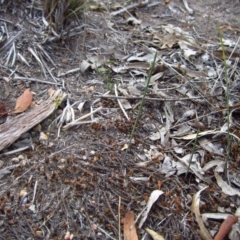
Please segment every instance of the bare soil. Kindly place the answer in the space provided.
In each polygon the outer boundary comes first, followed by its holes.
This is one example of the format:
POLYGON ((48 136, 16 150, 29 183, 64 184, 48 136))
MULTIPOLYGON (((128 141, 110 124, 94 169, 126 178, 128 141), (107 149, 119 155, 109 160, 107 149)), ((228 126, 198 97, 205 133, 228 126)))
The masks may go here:
MULTIPOLYGON (((199 227, 191 210, 192 197, 203 183, 208 185, 207 189, 201 193, 201 212, 218 212, 220 208, 233 215, 239 206, 240 196, 227 196, 217 184, 213 170, 206 171, 204 178, 209 181, 196 180, 194 173, 167 176, 161 172, 161 163, 166 156, 174 157, 178 154, 172 150, 176 145, 184 150, 183 156, 192 152, 194 141, 174 140, 169 136, 180 128, 176 123, 187 110, 195 109, 198 116, 203 116, 215 111, 211 119, 202 117, 200 121, 205 126, 205 130, 218 129, 224 125, 227 115, 217 112, 215 107, 222 107, 226 105, 224 91, 211 93, 210 85, 211 79, 202 78, 195 85, 207 96, 222 94, 218 97, 213 97, 203 103, 196 101, 187 101, 183 103, 177 100, 186 97, 176 90, 184 86, 196 94, 199 98, 198 91, 188 84, 192 79, 187 75, 188 81, 176 77, 176 73, 170 71, 159 81, 158 86, 165 94, 176 100, 168 103, 174 114, 174 119, 164 143, 159 139, 154 141, 149 139, 153 127, 160 129, 167 124, 165 101, 146 101, 144 105, 142 115, 137 127, 131 147, 127 153, 123 148, 127 144, 138 112, 140 100, 129 100, 133 108, 127 111, 130 120, 126 119, 120 108, 116 99, 97 97, 109 91, 114 96, 114 84, 128 85, 133 79, 129 72, 117 74, 104 64, 104 71, 89 68, 85 72, 78 71, 61 77, 60 74, 79 67, 83 61, 95 56, 100 56, 121 65, 127 63, 126 58, 147 50, 143 46, 153 41, 149 32, 152 28, 162 34, 160 26, 170 24, 190 33, 194 39, 205 46, 219 42, 218 27, 226 25, 232 27, 223 31, 224 37, 237 42, 239 35, 239 23, 240 3, 236 1, 222 1, 188 0, 189 5, 194 11, 193 15, 187 12, 182 1, 175 0, 168 5, 162 3, 152 6, 137 7, 116 16, 109 15, 113 11, 106 2, 104 10, 86 12, 77 22, 83 28, 79 34, 65 40, 40 44, 43 29, 41 8, 31 8, 31 1, 5 3, 0 6, 0 26, 7 26, 9 33, 14 35, 21 29, 25 29, 16 42, 16 49, 29 61, 29 67, 18 60, 13 66, 4 65, 6 58, 1 58, 0 98, 3 111, 13 108, 17 97, 21 95, 25 88, 31 87, 36 104, 47 97, 47 90, 61 88, 65 91, 71 104, 78 102, 74 107, 76 118, 90 111, 91 104, 98 99, 94 107, 102 106, 103 110, 93 115, 99 120, 95 123, 80 125, 61 132, 59 138, 56 125, 49 127, 66 106, 66 101, 49 117, 29 131, 34 147, 11 155, 2 155, 17 148, 15 144, 1 151, 0 185, 0 239, 63 239, 67 231, 71 232, 75 239, 123 239, 122 226, 119 234, 119 221, 129 209, 135 213, 135 218, 141 212, 153 190, 161 189, 164 193, 153 206, 142 229, 137 228, 139 239, 152 239, 144 230, 148 226, 168 240, 179 239, 201 239, 198 231, 199 227), (48 61, 48 67, 56 79, 55 83, 47 72, 47 80, 37 61, 29 52, 29 47, 39 52, 38 43, 48 52, 53 62, 48 61), (18 80, 12 76, 41 79, 52 83, 18 80), (126 21, 130 15, 143 22, 139 25, 126 21), (86 101, 82 113, 77 109, 78 103, 86 101), (40 138, 41 133, 46 134, 46 141, 40 138), (7 173, 1 171, 12 166, 7 173)), ((209 136, 208 140, 219 146, 219 154, 205 151, 198 143, 196 149, 199 155, 204 151, 204 163, 216 159, 226 161, 226 136, 215 136, 209 136)), ((235 177, 239 172, 239 142, 232 140, 229 170, 234 171, 235 177)), ((166 61, 171 60, 170 55, 180 51, 178 46, 157 50, 166 61)), ((231 131, 239 137, 239 112, 234 112, 233 117, 234 124, 231 131)), ((206 229, 217 231, 222 221, 210 221, 206 229)), ((197 132, 194 117, 186 120, 193 134, 197 132)), ((234 105, 238 103, 238 90, 234 92, 234 105)), ((0 119, 3 124, 8 120, 6 115, 0 119)), ((144 84, 137 88, 143 94, 144 84)), ((238 65, 235 74, 239 77, 238 65)), ((149 93, 147 97, 157 97, 149 93)), ((218 58, 217 62, 222 64, 222 60, 218 58)), ((214 61, 210 65, 215 68, 214 61)))

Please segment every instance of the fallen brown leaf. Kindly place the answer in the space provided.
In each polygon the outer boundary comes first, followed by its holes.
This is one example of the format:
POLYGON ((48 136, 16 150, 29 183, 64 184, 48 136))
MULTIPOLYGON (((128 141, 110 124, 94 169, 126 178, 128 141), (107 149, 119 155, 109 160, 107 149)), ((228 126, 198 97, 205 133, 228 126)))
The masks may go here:
POLYGON ((128 211, 125 216, 126 217, 122 219, 122 223, 124 224, 124 240, 138 240, 138 237, 136 232, 136 228, 134 222, 134 213, 132 211, 128 211))
POLYGON ((28 89, 25 89, 24 93, 16 100, 16 104, 14 110, 11 111, 10 114, 21 113, 23 112, 31 105, 33 96, 31 92, 30 93, 30 88, 26 88, 28 89))
POLYGON ((237 216, 229 215, 223 222, 220 227, 219 231, 218 232, 214 239, 215 240, 223 240, 225 237, 230 231, 233 225, 238 221, 238 217, 237 216))
POLYGON ((170 0, 164 0, 164 2, 166 5, 170 3, 170 0))

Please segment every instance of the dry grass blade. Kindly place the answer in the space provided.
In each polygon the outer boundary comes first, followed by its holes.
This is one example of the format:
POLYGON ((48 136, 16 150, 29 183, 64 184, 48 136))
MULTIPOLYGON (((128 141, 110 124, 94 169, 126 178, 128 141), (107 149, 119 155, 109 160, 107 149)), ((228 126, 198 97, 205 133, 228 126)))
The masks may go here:
POLYGON ((40 59, 35 51, 30 47, 29 46, 28 50, 34 57, 37 61, 41 67, 45 77, 46 80, 47 78, 47 76, 46 71, 44 67, 44 65, 40 59))
POLYGON ((70 18, 77 16, 81 13, 85 11, 87 7, 87 2, 89 1, 83 0, 63 0, 59 1, 55 0, 42 0, 43 12, 44 10, 45 17, 49 24, 56 33, 56 34, 60 34, 64 28, 70 18))
POLYGON ((22 29, 21 31, 20 31, 14 36, 10 37, 10 38, 5 44, 1 49, 0 47, 0 55, 6 52, 12 45, 15 41, 15 40, 19 38, 23 31, 22 29))

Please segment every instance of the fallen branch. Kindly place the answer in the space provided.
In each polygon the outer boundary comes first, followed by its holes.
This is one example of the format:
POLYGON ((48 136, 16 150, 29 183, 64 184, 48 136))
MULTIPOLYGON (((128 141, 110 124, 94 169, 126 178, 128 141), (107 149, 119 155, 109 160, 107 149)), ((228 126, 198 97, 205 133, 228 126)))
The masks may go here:
POLYGON ((16 141, 21 135, 29 130, 49 116, 56 108, 56 102, 53 100, 57 99, 58 103, 62 101, 66 96, 65 92, 64 94, 60 89, 58 89, 45 101, 39 105, 38 105, 19 115, 15 116, 11 118, 5 123, 1 125, 0 126, 0 151, 2 150, 16 141))

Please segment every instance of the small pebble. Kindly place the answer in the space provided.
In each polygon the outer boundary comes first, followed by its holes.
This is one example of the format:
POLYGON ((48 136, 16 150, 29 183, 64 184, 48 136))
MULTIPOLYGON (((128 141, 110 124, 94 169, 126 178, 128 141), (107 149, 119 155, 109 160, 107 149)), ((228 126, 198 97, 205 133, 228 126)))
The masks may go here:
POLYGON ((47 134, 43 133, 45 132, 40 132, 40 135, 39 140, 42 141, 49 139, 48 138, 47 134))
POLYGON ((53 142, 49 142, 48 147, 50 147, 50 148, 54 146, 55 144, 53 142))
POLYGON ((25 159, 21 161, 21 166, 25 166, 27 162, 25 159))
POLYGON ((19 158, 15 157, 11 159, 11 162, 15 164, 19 163, 20 159, 19 161, 19 158))
POLYGON ((18 158, 19 160, 23 160, 24 158, 24 156, 23 155, 19 155, 18 158))
POLYGON ((35 127, 34 128, 33 130, 37 132, 41 132, 42 128, 41 124, 39 124, 35 127))

